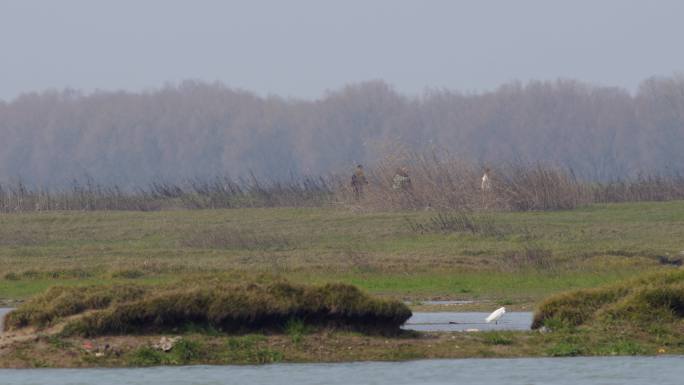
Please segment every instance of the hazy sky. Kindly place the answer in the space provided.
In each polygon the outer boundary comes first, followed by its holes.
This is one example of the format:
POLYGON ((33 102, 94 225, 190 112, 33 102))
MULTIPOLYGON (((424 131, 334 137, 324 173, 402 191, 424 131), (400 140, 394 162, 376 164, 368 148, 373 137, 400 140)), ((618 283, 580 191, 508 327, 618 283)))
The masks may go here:
POLYGON ((491 89, 510 80, 573 78, 604 85, 617 85, 634 90, 640 80, 655 75, 670 75, 684 70, 684 0, 581 0, 565 1, 543 0, 462 1, 414 0, 247 0, 243 1, 115 0, 0 0, 0 99, 11 100, 22 92, 56 88, 142 90, 185 79, 219 80, 228 85, 266 94, 312 98, 348 83, 382 78, 404 93, 419 94, 428 86, 473 91, 491 89))

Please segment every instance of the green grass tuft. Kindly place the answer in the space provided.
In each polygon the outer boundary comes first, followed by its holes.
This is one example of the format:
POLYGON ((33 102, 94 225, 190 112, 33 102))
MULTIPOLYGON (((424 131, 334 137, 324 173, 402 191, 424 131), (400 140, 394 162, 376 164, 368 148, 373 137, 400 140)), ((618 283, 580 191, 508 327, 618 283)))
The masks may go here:
POLYGON ((482 336, 484 340, 487 344, 496 345, 509 345, 513 344, 513 339, 503 333, 499 332, 485 332, 482 336))
POLYGON ((582 349, 579 345, 565 341, 561 341, 549 349, 547 352, 548 355, 554 357, 561 357, 578 356, 584 353, 582 349))

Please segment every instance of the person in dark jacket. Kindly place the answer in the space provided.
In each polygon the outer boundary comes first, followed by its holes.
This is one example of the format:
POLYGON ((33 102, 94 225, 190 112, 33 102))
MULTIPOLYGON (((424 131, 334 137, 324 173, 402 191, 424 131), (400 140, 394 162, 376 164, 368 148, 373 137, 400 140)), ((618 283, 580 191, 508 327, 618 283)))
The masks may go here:
POLYGON ((356 200, 360 200, 363 195, 364 186, 369 183, 368 182, 364 173, 362 165, 358 164, 356 169, 351 178, 351 185, 354 191, 354 195, 356 200))

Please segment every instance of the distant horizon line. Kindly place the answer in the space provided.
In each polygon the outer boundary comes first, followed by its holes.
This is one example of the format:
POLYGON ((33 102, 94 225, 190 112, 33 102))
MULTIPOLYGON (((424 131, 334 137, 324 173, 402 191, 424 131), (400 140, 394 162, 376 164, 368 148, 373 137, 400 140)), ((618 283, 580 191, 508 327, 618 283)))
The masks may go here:
POLYGON ((424 86, 421 92, 406 92, 397 90, 396 85, 385 79, 379 78, 372 78, 356 81, 351 81, 334 88, 326 88, 316 97, 284 95, 273 92, 259 92, 240 86, 233 86, 222 80, 208 80, 190 77, 179 81, 166 81, 162 85, 141 87, 137 89, 111 88, 96 88, 90 89, 67 86, 61 87, 48 87, 38 90, 23 91, 12 98, 7 99, 0 96, 1 103, 11 104, 24 97, 36 95, 59 94, 66 94, 71 93, 84 98, 100 94, 112 94, 121 93, 138 95, 153 94, 170 89, 179 89, 186 85, 199 85, 220 86, 228 90, 252 95, 264 99, 275 98, 287 100, 306 102, 314 102, 326 99, 329 96, 347 89, 374 83, 386 85, 393 93, 410 98, 420 98, 431 93, 442 92, 471 96, 483 95, 496 92, 506 87, 515 86, 524 88, 537 84, 551 84, 574 83, 581 86, 599 89, 614 89, 627 93, 632 96, 636 95, 641 85, 650 80, 677 79, 684 81, 684 71, 675 71, 668 75, 653 75, 640 80, 635 90, 631 90, 626 86, 601 84, 576 78, 559 76, 552 79, 514 79, 501 83, 495 87, 476 90, 465 90, 456 88, 431 86, 424 86))

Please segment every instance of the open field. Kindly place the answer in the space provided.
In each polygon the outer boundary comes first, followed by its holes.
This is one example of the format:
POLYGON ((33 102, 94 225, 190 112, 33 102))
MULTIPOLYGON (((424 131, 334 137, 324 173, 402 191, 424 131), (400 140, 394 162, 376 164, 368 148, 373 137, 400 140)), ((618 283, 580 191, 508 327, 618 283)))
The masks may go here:
POLYGON ((323 208, 292 208, 197 210, 149 212, 49 212, 0 214, 0 299, 23 299, 56 284, 75 285, 124 282, 156 283, 201 279, 206 275, 218 275, 231 280, 286 278, 294 282, 318 284, 333 281, 354 284, 372 293, 410 300, 431 298, 470 299, 503 303, 513 307, 527 308, 552 293, 576 288, 593 287, 645 272, 675 268, 666 261, 676 261, 678 253, 684 249, 684 201, 596 205, 570 211, 474 214, 465 218, 479 226, 469 230, 459 222, 460 215, 430 211, 392 212, 356 212, 345 209, 323 208))
MULTIPOLYGON (((37 295, 7 319, 9 332, 0 337, 0 367, 61 367, 390 360, 429 358, 666 354, 684 354, 682 339, 681 252, 684 248, 684 202, 675 202, 596 205, 570 211, 469 213, 426 211, 396 212, 356 212, 348 209, 290 208, 132 212, 44 212, 0 215, 0 296, 7 305, 37 295), (266 328, 257 334, 234 333, 215 328, 212 301, 240 301, 265 288, 289 287, 286 281, 298 284, 350 283, 380 297, 408 300, 414 310, 448 310, 417 304, 424 299, 476 300, 473 304, 449 307, 449 311, 488 309, 504 304, 510 309, 537 309, 538 330, 513 332, 361 334, 283 315, 275 329, 266 328), (175 345, 168 353, 159 349, 165 333, 176 335, 175 345), (43 292, 47 287, 58 285, 84 287, 76 292, 61 288, 43 292), (129 326, 149 326, 152 319, 164 327, 147 330, 129 326), (164 323, 177 318, 184 321, 175 326, 164 323), (569 293, 552 295, 574 289, 587 289, 569 293), (128 304, 128 293, 138 299, 128 304)), ((270 301, 246 301, 270 320, 267 310, 288 309, 297 301, 278 299, 279 293, 298 293, 278 289, 270 301)), ((243 314, 248 305, 216 307, 243 314)), ((374 309, 384 310, 362 295, 354 298, 374 309)), ((307 299, 299 302, 307 309, 318 302, 307 299)), ((234 320, 250 321, 241 315, 234 315, 234 320)), ((407 307, 394 301, 396 309, 407 307)))

